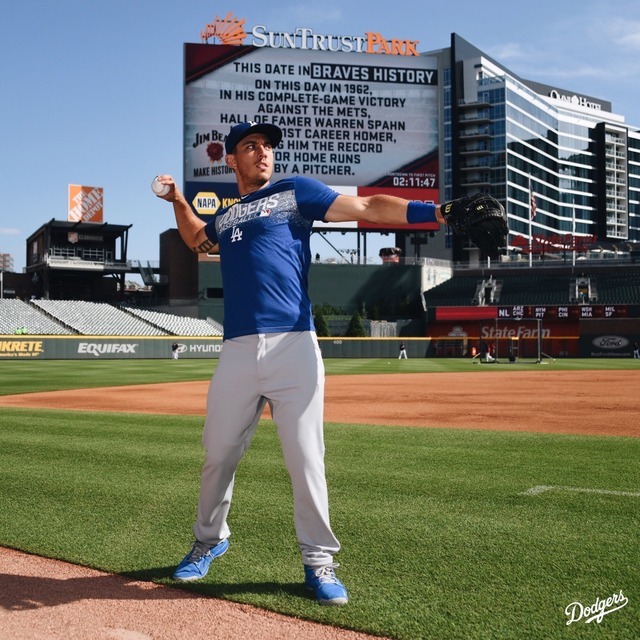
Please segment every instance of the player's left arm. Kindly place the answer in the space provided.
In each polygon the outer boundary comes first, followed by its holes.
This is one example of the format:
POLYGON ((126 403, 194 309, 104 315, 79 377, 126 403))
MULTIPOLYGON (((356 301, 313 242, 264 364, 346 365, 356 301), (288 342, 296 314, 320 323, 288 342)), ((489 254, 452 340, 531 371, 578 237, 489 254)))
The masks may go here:
POLYGON ((424 222, 435 222, 444 223, 445 221, 440 211, 440 205, 431 204, 414 201, 409 201, 395 196, 380 194, 365 197, 344 195, 340 194, 334 201, 327 211, 324 217, 325 222, 363 221, 373 223, 391 225, 424 222))

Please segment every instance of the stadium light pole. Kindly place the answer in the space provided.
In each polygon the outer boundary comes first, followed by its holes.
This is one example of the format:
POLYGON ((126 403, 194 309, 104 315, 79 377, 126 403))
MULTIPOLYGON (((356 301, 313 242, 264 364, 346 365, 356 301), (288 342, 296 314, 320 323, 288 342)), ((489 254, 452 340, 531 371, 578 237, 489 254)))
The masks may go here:
POLYGON ((533 240, 533 220, 536 214, 536 201, 532 189, 532 185, 531 176, 529 176, 528 186, 529 188, 529 195, 528 193, 529 201, 529 246, 529 266, 531 269, 533 260, 532 258, 533 240))
POLYGON ((575 266, 576 262, 576 221, 575 200, 575 196, 573 200, 572 213, 572 266, 576 267, 575 266))

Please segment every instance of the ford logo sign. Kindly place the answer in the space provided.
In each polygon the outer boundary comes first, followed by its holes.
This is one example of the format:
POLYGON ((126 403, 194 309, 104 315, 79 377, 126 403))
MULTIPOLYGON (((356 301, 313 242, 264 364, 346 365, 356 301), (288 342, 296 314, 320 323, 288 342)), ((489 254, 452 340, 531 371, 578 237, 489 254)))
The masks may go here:
POLYGON ((592 343, 595 347, 603 349, 612 349, 610 350, 620 349, 628 346, 630 341, 626 338, 621 336, 607 335, 609 336, 600 336, 594 339, 592 343))

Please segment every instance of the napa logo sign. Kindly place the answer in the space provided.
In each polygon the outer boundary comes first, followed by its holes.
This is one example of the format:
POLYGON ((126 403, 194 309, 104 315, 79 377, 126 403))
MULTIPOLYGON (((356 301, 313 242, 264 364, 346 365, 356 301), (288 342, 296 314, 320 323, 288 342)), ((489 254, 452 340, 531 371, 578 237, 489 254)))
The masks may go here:
POLYGON ((216 16, 212 22, 206 24, 200 35, 202 42, 215 44, 236 45, 250 44, 256 47, 282 48, 295 49, 409 56, 418 56, 417 46, 419 41, 402 39, 388 39, 378 32, 367 32, 360 36, 347 36, 316 34, 312 29, 303 27, 296 28, 293 32, 271 31, 264 25, 254 26, 249 35, 245 30, 245 20, 236 18, 230 12, 223 18, 216 16), (251 42, 245 42, 250 34, 251 42))

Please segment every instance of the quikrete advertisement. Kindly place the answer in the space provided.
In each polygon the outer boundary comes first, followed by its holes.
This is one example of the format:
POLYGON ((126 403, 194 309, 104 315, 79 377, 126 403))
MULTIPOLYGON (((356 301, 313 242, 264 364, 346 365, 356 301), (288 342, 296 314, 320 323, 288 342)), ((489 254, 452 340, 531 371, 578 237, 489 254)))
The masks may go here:
POLYGON ((357 195, 363 189, 375 187, 377 193, 389 193, 420 200, 438 201, 438 77, 436 59, 424 56, 384 55, 340 51, 201 44, 185 44, 185 97, 184 148, 185 193, 200 215, 210 215, 237 200, 235 176, 225 162, 224 141, 231 127, 243 121, 264 122, 278 125, 283 131, 283 141, 274 153, 275 165, 274 180, 296 174, 316 178, 340 192, 357 195))
POLYGON ((0 359, 19 358, 36 358, 41 357, 44 352, 43 340, 9 340, 0 340, 0 359))

